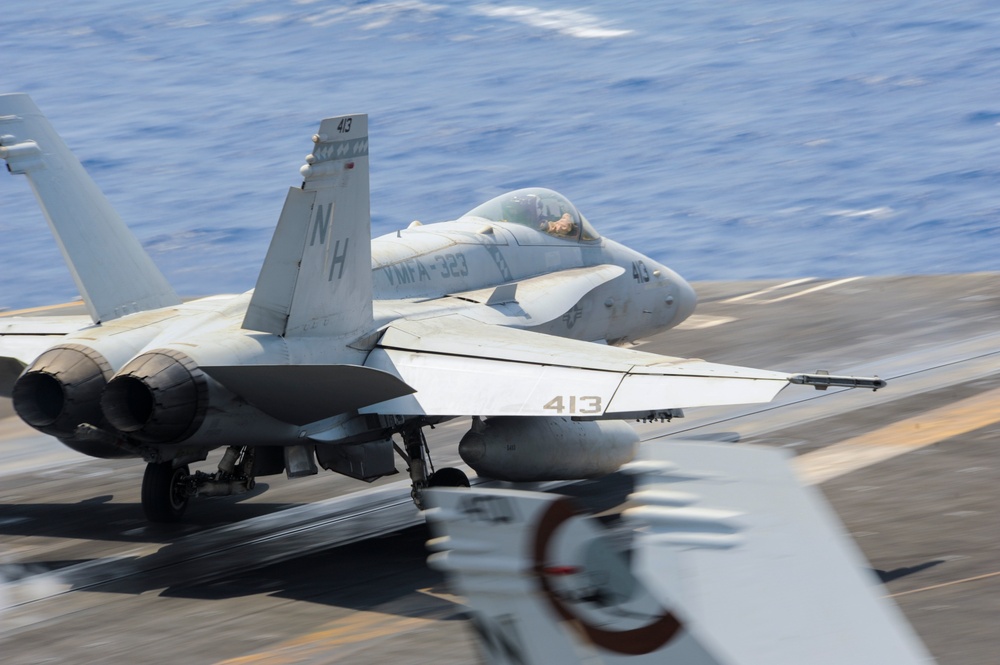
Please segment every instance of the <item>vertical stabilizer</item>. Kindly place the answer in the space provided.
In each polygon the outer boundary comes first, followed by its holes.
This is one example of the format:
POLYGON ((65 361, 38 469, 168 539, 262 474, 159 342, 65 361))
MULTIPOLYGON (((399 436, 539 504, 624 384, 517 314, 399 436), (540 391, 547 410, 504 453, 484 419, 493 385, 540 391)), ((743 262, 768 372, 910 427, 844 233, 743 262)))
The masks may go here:
POLYGON ((0 94, 0 154, 11 173, 26 175, 94 322, 108 321, 131 313, 177 304, 181 301, 111 205, 27 94, 0 94))
POLYGON ((301 170, 304 180, 302 188, 289 191, 243 324, 244 328, 283 335, 308 335, 341 336, 364 331, 372 323, 372 294, 370 210, 367 115, 358 114, 325 119, 313 139, 315 145, 301 170))

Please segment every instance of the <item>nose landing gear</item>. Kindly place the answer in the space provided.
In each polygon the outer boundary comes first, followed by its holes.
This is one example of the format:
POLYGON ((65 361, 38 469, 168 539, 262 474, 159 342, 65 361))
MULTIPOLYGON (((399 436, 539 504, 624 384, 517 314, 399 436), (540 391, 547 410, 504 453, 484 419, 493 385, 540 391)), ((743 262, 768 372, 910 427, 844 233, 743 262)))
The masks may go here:
POLYGON ((428 480, 428 487, 470 487, 470 482, 466 474, 458 468, 450 467, 445 467, 431 474, 428 480))
POLYGON ((396 446, 396 451, 406 462, 412 485, 411 496, 416 506, 422 510, 426 508, 422 499, 422 491, 428 487, 470 487, 469 479, 464 472, 457 468, 447 467, 435 471, 432 464, 429 451, 421 426, 411 426, 401 431, 405 451, 396 446))

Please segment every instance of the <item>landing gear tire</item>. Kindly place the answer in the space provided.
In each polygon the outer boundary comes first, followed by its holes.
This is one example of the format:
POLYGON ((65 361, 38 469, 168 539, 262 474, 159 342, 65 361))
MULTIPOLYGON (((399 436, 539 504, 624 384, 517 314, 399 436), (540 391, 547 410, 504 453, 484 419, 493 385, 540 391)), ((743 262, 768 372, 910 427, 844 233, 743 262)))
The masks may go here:
POLYGON ((187 507, 189 500, 185 481, 191 475, 187 465, 174 468, 171 462, 147 464, 143 479, 141 493, 142 508, 149 522, 170 523, 179 521, 187 507))
POLYGON ((430 475, 428 482, 428 487, 470 487, 470 481, 464 472, 457 468, 447 467, 438 470, 430 475))

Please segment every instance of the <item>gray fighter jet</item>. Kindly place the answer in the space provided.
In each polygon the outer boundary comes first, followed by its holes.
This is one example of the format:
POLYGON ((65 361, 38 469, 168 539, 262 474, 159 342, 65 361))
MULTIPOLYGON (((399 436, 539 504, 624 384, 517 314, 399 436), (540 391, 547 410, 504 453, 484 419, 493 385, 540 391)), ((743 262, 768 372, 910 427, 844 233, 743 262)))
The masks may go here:
POLYGON ((318 466, 366 481, 395 472, 395 452, 406 462, 416 502, 427 485, 467 485, 465 473, 450 467, 431 473, 422 428, 459 416, 473 419, 460 448, 462 458, 479 474, 512 481, 583 478, 607 474, 633 458, 639 438, 622 419, 671 417, 687 407, 769 401, 788 383, 882 387, 881 379, 780 373, 649 354, 615 346, 677 325, 695 310, 696 294, 680 276, 650 258, 603 237, 565 197, 544 188, 523 189, 492 199, 453 221, 409 227, 371 241, 367 115, 349 115, 323 120, 301 172, 301 185, 290 188, 254 291, 182 301, 27 94, 0 94, 0 154, 13 174, 26 174, 86 305, 89 317, 5 317, 0 325, 0 389, 26 423, 82 453, 97 457, 140 457, 148 463, 141 492, 145 513, 151 521, 177 521, 192 497, 243 492, 254 487, 254 477, 285 472, 291 477, 314 474, 318 466), (225 446, 217 473, 191 472, 188 465, 225 446))
POLYGON ((494 665, 545 663, 700 665, 921 665, 935 662, 891 599, 819 490, 801 486, 788 464, 788 451, 761 446, 663 440, 644 445, 639 458, 622 469, 635 476, 635 488, 618 522, 586 516, 568 498, 557 494, 477 487, 463 492, 438 487, 427 491, 427 521, 437 537, 429 542, 431 566, 447 573, 450 590, 465 599, 484 661, 494 665))

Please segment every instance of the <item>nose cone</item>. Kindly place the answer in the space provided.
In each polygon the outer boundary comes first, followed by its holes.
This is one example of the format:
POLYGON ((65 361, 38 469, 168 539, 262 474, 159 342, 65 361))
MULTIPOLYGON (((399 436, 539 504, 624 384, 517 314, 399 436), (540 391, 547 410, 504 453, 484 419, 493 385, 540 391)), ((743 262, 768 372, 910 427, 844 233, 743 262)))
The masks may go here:
POLYGON ((678 276, 676 284, 677 290, 676 301, 677 310, 671 325, 677 325, 689 317, 695 310, 698 301, 697 294, 688 282, 678 276))

